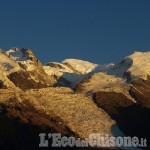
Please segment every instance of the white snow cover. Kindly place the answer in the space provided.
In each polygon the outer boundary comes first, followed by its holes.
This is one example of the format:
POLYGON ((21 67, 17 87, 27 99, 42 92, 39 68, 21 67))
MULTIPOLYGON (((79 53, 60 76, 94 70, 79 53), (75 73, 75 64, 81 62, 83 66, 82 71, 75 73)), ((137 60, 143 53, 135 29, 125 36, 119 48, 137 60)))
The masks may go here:
POLYGON ((45 66, 44 67, 46 72, 50 75, 56 75, 61 76, 64 72, 73 73, 74 73, 73 70, 72 70, 69 68, 64 64, 63 64, 56 62, 51 62, 49 63, 45 66), (56 66, 58 67, 53 67, 56 66))
POLYGON ((133 62, 132 66, 128 69, 129 73, 130 71, 132 75, 136 77, 141 77, 139 78, 147 79, 147 75, 150 75, 150 52, 136 52, 131 55, 126 58, 128 58, 132 60, 133 62))
POLYGON ((22 51, 20 50, 22 49, 16 48, 12 49, 11 49, 7 51, 7 54, 11 56, 10 57, 14 60, 18 62, 21 62, 22 66, 23 64, 24 66, 27 72, 28 71, 32 71, 36 69, 32 61, 30 60, 28 55, 24 55, 22 51))
POLYGON ((150 52, 136 52, 131 55, 125 58, 117 64, 112 67, 109 67, 103 72, 96 73, 90 78, 90 82, 86 83, 83 83, 84 89, 85 92, 90 91, 96 92, 100 90, 103 91, 109 92, 111 91, 119 93, 123 93, 129 98, 134 101, 134 100, 130 95, 128 91, 129 91, 130 86, 133 86, 128 82, 126 82, 127 78, 124 75, 124 73, 129 72, 131 75, 131 80, 134 80, 140 78, 147 79, 147 75, 150 75, 150 52))
POLYGON ((81 82, 85 77, 85 75, 82 75, 76 74, 72 71, 74 70, 69 69, 66 65, 58 63, 53 62, 53 64, 57 64, 58 65, 58 64, 63 67, 65 68, 63 69, 61 68, 60 70, 59 66, 58 68, 48 66, 44 66, 44 69, 47 74, 51 76, 54 75, 58 77, 59 78, 63 77, 65 79, 71 83, 72 83, 72 86, 70 87, 74 88, 76 85, 76 84, 81 82))
POLYGON ((47 64, 47 66, 44 66, 45 72, 49 75, 54 75, 58 77, 58 78, 62 77, 68 81, 72 83, 72 85, 73 89, 76 85, 76 84, 81 82, 84 78, 92 75, 93 73, 101 71, 104 71, 113 66, 113 64, 105 65, 103 66, 96 64, 91 63, 86 61, 75 59, 67 59, 62 62, 63 63, 52 62, 47 64), (71 68, 67 66, 68 63, 71 67, 71 68))
MULTIPOLYGON (((109 64, 103 65, 95 64, 90 62, 77 59, 66 59, 60 63, 54 62, 48 63, 51 65, 44 66, 44 68, 47 74, 51 76, 52 75, 54 75, 58 77, 58 78, 62 77, 71 82, 75 85, 76 84, 80 82, 86 77, 91 76, 95 73, 102 72, 98 74, 94 75, 93 79, 101 82, 101 88, 105 87, 104 86, 103 82, 106 82, 113 79, 114 83, 110 82, 108 82, 109 86, 111 83, 111 85, 122 80, 125 82, 127 80, 123 77, 125 72, 129 72, 131 75, 132 79, 141 78, 146 79, 148 74, 149 76, 150 74, 150 52, 136 52, 123 59, 123 60, 116 64, 109 64), (105 75, 101 74, 103 72, 107 74, 105 75), (116 77, 117 81, 115 81, 114 80, 116 77), (107 80, 106 78, 110 78, 110 79, 107 80), (106 79, 106 81, 102 80, 106 79), (95 77, 98 76, 100 77, 95 77)), ((8 73, 15 70, 20 69, 20 66, 16 63, 20 61, 22 65, 23 64, 27 71, 34 71, 36 68, 32 61, 29 58, 28 53, 26 56, 21 50, 21 49, 16 48, 8 50, 6 54, 10 55, 10 58, 1 53, 0 58, 1 71, 4 70, 8 73)))
POLYGON ((122 61, 115 65, 114 66, 113 68, 107 70, 107 73, 111 75, 120 76, 118 77, 123 77, 123 75, 125 72, 129 72, 131 75, 133 80, 139 78, 147 79, 147 75, 150 75, 150 52, 134 52, 134 53, 124 58, 122 61))
MULTIPOLYGON (((86 76, 81 74, 77 74, 73 71, 77 68, 73 68, 73 70, 71 69, 63 63, 51 62, 52 63, 48 63, 47 66, 44 66, 45 72, 49 75, 54 75, 58 77, 59 78, 63 77, 65 79, 71 83, 72 84, 71 86, 73 89, 76 85, 76 84, 81 82, 85 77, 86 76)), ((75 70, 79 72, 80 71, 82 70, 75 70)))
MULTIPOLYGON (((32 72, 36 70, 37 68, 32 60, 30 60, 29 56, 29 54, 31 58, 32 56, 35 57, 32 55, 32 51, 28 51, 28 53, 25 53, 21 50, 23 49, 16 48, 12 48, 14 49, 11 49, 5 52, 9 55, 10 59, 14 60, 14 62, 19 63, 22 65, 27 72, 32 72)), ((31 74, 30 73, 30 77, 36 82, 39 82, 39 80, 35 78, 35 76, 31 74)))
POLYGON ((67 63, 73 67, 73 69, 81 73, 82 74, 86 74, 91 72, 97 67, 99 66, 96 64, 91 63, 87 61, 80 60, 76 59, 67 59, 61 62, 64 64, 66 64, 67 63))
POLYGON ((109 69, 113 67, 115 65, 112 63, 103 65, 91 63, 91 62, 81 60, 77 59, 67 59, 61 62, 64 64, 66 64, 66 63, 70 65, 70 67, 71 65, 73 69, 81 73, 82 74, 87 74, 91 73, 104 72, 109 69))

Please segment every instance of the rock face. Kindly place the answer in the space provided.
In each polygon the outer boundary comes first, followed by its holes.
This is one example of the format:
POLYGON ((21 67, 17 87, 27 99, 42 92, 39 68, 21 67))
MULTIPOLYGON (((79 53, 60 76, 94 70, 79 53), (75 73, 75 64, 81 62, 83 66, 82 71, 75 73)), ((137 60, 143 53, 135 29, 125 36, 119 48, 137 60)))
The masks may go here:
POLYGON ((40 61, 36 58, 31 50, 27 49, 18 49, 14 48, 6 52, 1 51, 0 56, 1 58, 0 63, 2 74, 0 78, 4 83, 5 84, 6 82, 6 86, 12 87, 12 84, 23 90, 25 90, 35 88, 42 88, 52 86, 55 82, 55 81, 54 77, 48 75, 43 68, 43 67, 40 61))
POLYGON ((47 89, 34 90, 30 90, 25 92, 21 91, 9 90, 0 90, 0 95, 2 95, 0 98, 0 142, 1 146, 10 148, 14 148, 33 149, 38 148, 39 142, 39 133, 52 133, 57 132, 68 137, 71 136, 83 138, 87 138, 90 134, 95 133, 100 133, 101 135, 108 134, 115 136, 123 135, 116 125, 114 120, 111 119, 103 110, 98 108, 92 101, 90 97, 86 97, 84 94, 74 93, 71 89, 67 88, 45 88, 47 89), (31 145, 32 139, 33 143, 31 145))
POLYGON ((130 106, 134 104, 134 102, 132 101, 126 96, 122 93, 108 92, 104 92, 101 91, 94 93, 93 97, 94 101, 97 105, 99 107, 103 109, 108 113, 111 115, 112 114, 117 114, 119 112, 120 108, 130 107, 130 106))
POLYGON ((148 75, 146 80, 142 79, 141 78, 134 81, 133 80, 133 84, 132 82, 133 86, 130 90, 130 93, 131 95, 139 104, 140 105, 143 107, 150 108, 150 76, 148 75))
MULTIPOLYGON (((41 81, 43 80, 39 80, 39 82, 36 81, 32 78, 31 77, 29 73, 24 71, 17 71, 19 72, 14 72, 9 75, 8 76, 8 77, 10 80, 11 81, 15 84, 16 87, 18 87, 23 90, 32 89, 37 89, 47 87, 49 86, 43 82, 41 81)), ((49 83, 51 83, 50 81, 49 83)))
POLYGON ((5 86, 3 81, 1 79, 0 82, 0 89, 6 88, 6 86, 5 86))
POLYGON ((24 49, 14 50, 10 50, 6 52, 14 59, 14 60, 18 62, 18 63, 21 67, 22 68, 27 72, 28 72, 32 79, 36 82, 37 82, 37 84, 35 83, 37 86, 42 87, 52 86, 55 82, 55 79, 51 76, 48 75, 45 71, 41 62, 38 60, 30 49, 26 49, 22 48, 24 49))
POLYGON ((51 133, 56 132, 61 133, 65 135, 72 135, 68 129, 64 126, 60 124, 59 123, 59 119, 54 119, 52 113, 51 115, 47 115, 41 105, 34 97, 30 95, 30 96, 22 92, 18 91, 1 90, 0 93, 1 96, 0 99, 0 145, 1 149, 24 149, 26 150, 39 149, 39 133, 51 133))

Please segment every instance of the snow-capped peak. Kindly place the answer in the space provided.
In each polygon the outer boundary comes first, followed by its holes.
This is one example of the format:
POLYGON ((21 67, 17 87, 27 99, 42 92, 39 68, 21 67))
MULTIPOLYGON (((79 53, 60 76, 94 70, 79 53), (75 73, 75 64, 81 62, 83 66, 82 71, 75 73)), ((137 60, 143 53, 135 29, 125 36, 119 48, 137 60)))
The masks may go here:
POLYGON ((130 71, 132 75, 136 77, 140 77, 146 79, 147 79, 147 75, 150 75, 150 52, 136 52, 134 53, 126 58, 128 58, 128 59, 132 60, 133 64, 132 62, 132 66, 128 69, 129 73, 130 71))
POLYGON ((150 52, 134 52, 134 53, 126 57, 112 68, 113 69, 108 70, 108 74, 114 75, 117 76, 122 77, 126 74, 127 76, 127 73, 130 77, 130 79, 134 79, 139 78, 147 79, 147 75, 150 75, 150 52))
POLYGON ((65 60, 61 62, 64 64, 66 64, 70 69, 70 67, 76 71, 77 71, 82 74, 86 74, 91 72, 99 65, 92 63, 90 63, 90 62, 77 59, 65 59, 65 60))

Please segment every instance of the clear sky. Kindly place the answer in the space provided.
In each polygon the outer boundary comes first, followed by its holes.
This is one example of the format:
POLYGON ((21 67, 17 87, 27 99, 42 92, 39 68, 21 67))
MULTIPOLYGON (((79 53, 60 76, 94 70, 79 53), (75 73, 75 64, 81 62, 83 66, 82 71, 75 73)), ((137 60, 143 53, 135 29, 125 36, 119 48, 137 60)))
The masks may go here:
POLYGON ((96 63, 102 64, 111 62, 115 62, 135 51, 146 51, 150 50, 150 0, 0 0, 0 48, 7 50, 14 46, 21 48, 28 48, 32 49, 38 58, 44 63, 51 61, 61 61, 67 58, 76 58, 90 61, 96 63))

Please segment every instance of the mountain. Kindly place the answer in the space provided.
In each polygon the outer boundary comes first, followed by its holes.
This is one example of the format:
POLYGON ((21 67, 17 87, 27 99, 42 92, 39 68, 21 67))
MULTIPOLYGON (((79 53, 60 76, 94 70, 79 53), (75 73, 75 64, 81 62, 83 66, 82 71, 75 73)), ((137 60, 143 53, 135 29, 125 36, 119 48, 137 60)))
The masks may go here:
MULTIPOLYGON (((149 92, 150 86, 149 81, 150 83, 150 52, 146 52, 144 53, 140 52, 136 52, 131 55, 127 57, 126 57, 118 63, 116 64, 112 67, 105 70, 106 71, 99 72, 91 76, 90 76, 88 80, 87 79, 81 83, 79 83, 77 87, 77 91, 79 91, 92 92, 96 94, 96 100, 98 96, 99 98, 97 99, 101 99, 100 94, 100 92, 107 92, 107 94, 112 92, 116 93, 120 93, 126 97, 131 103, 137 103, 142 106, 150 108, 150 100, 149 102, 150 97, 149 92)), ((111 97, 110 98, 108 94, 108 99, 112 98, 111 97)))
POLYGON ((10 51, 5 52, 1 50, 0 55, 0 65, 2 69, 3 79, 0 80, 5 83, 4 84, 4 85, 9 86, 11 85, 12 86, 12 83, 16 85, 15 86, 23 90, 26 90, 32 88, 40 88, 47 87, 54 84, 55 80, 54 78, 45 73, 45 71, 43 68, 43 66, 40 61, 36 58, 31 50, 27 49, 19 49, 16 48, 12 49, 8 50, 10 51), (11 84, 6 83, 8 82, 11 83, 11 84))
POLYGON ((89 77, 95 73, 100 71, 104 71, 109 68, 110 68, 115 64, 101 65, 95 64, 90 62, 76 59, 66 59, 60 63, 56 62, 51 62, 44 66, 45 72, 51 76, 52 75, 56 77, 57 82, 56 86, 64 86, 73 88, 77 87, 75 86, 86 78, 89 77))
POLYGON ((136 52, 131 55, 125 58, 111 68, 109 68, 105 71, 96 73, 88 78, 83 80, 82 82, 77 85, 76 91, 80 92, 89 93, 93 96, 94 101, 98 107, 104 110, 114 119, 121 130, 128 135, 132 136, 136 135, 139 137, 146 137, 149 141, 149 132, 148 134, 150 123, 149 125, 150 120, 148 116, 149 116, 150 112, 150 59, 150 52, 136 52))
POLYGON ((5 52, 1 50, 0 53, 0 69, 1 67, 0 72, 0 76, 1 86, 2 84, 1 88, 5 87, 6 89, 6 87, 9 88, 14 88, 15 86, 13 82, 11 82, 8 76, 15 72, 23 71, 18 64, 19 63, 17 63, 11 59, 9 57, 6 52, 5 52))
POLYGON ((107 133, 111 136, 137 136, 140 138, 146 138, 149 140, 149 132, 150 121, 149 117, 150 113, 150 52, 136 52, 124 58, 116 64, 108 64, 102 65, 76 59, 67 59, 61 62, 50 62, 45 65, 43 65, 37 57, 33 54, 32 50, 24 48, 23 49, 13 48, 7 51, 0 50, 0 134, 0 146, 4 149, 38 149, 39 141, 39 133, 53 133, 57 132, 68 137, 73 136, 77 138, 87 138, 92 133, 99 133, 103 135, 107 133))

